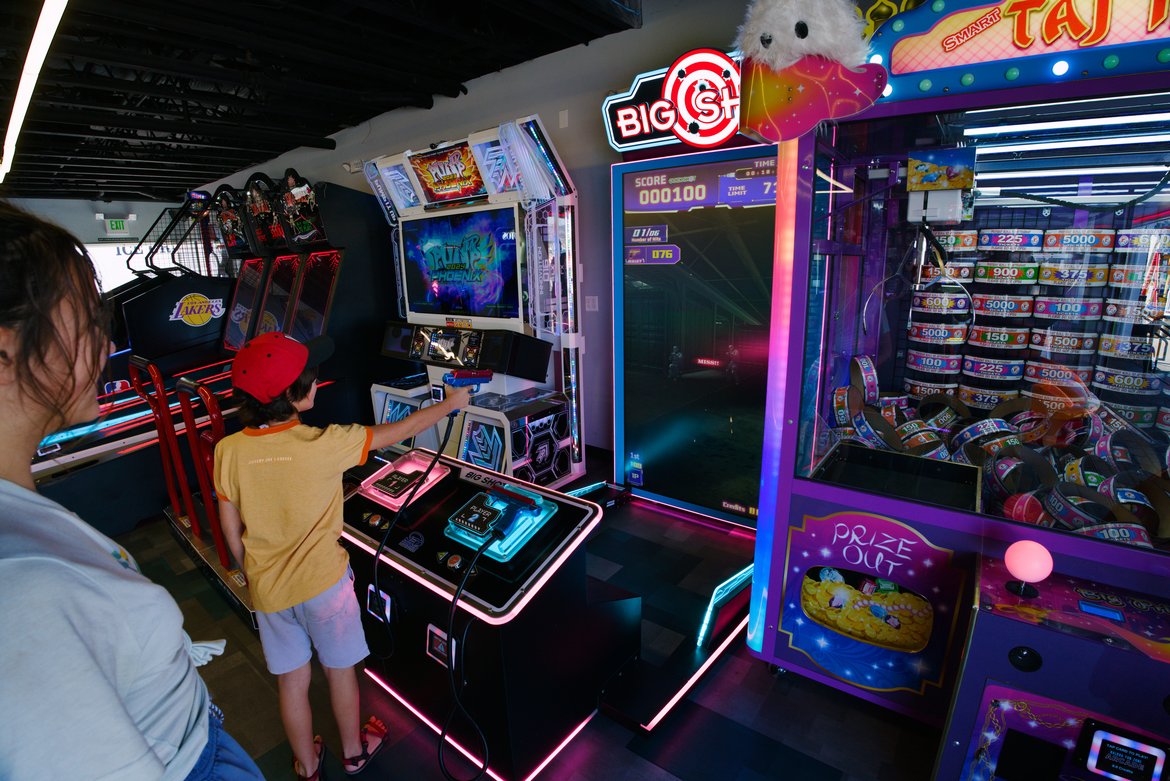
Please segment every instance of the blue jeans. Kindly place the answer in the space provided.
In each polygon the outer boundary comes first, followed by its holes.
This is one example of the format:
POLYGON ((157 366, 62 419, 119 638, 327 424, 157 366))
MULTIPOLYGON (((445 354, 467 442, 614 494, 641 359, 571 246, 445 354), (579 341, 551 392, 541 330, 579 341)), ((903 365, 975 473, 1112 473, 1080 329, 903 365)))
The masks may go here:
POLYGON ((223 728, 223 715, 221 710, 212 703, 210 710, 209 739, 195 766, 187 777, 186 781, 264 781, 264 776, 253 760, 243 749, 223 728))

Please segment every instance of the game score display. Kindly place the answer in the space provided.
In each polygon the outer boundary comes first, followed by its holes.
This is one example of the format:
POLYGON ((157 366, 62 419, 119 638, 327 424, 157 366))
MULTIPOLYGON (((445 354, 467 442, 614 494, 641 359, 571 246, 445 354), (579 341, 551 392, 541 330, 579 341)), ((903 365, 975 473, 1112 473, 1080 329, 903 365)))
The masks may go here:
POLYGON ((624 208, 626 212, 658 212, 681 211, 719 206, 740 207, 776 204, 776 157, 765 157, 749 160, 739 160, 723 163, 711 163, 670 169, 627 174, 624 183, 624 208))

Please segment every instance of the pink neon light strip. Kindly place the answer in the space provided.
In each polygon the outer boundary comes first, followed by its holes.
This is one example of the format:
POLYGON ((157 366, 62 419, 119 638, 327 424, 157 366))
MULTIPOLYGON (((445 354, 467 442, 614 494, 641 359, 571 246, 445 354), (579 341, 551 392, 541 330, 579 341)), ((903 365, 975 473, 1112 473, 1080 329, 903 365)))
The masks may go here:
MULTIPOLYGON (((437 735, 443 734, 441 728, 433 722, 400 694, 367 668, 364 673, 388 693, 428 727, 437 735)), ((597 713, 595 709, 579 725, 575 727, 523 781, 531 781, 550 764, 569 743, 584 729, 597 713)), ((452 746, 478 767, 482 767, 482 759, 478 758, 472 753, 448 735, 444 739, 452 746)), ((507 781, 489 767, 485 773, 497 781, 507 781)))
POLYGON ((652 731, 657 725, 693 687, 715 661, 725 652, 732 642, 736 638, 746 629, 749 618, 745 616, 738 626, 734 629, 716 650, 692 676, 687 682, 666 704, 658 714, 646 724, 641 725, 647 732, 652 731))

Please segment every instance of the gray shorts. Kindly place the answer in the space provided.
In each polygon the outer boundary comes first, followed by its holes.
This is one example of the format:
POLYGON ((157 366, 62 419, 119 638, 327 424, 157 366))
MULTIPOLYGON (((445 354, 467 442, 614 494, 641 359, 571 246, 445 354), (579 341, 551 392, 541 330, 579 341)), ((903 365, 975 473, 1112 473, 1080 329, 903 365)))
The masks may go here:
POLYGON ((348 569, 336 584, 321 594, 293 607, 274 613, 256 612, 260 638, 268 669, 274 676, 289 673, 309 663, 315 647, 322 666, 333 668, 351 667, 369 655, 360 616, 360 607, 354 591, 352 570, 348 569))

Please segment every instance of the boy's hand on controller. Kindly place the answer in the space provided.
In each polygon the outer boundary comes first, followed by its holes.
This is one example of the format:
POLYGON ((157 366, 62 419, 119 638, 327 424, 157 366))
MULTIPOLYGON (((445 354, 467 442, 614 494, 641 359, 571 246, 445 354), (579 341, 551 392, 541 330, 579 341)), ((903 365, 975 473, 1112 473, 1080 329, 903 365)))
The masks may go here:
POLYGON ((468 405, 470 394, 470 387, 454 387, 446 384, 445 389, 445 399, 449 404, 452 412, 457 411, 468 405))

